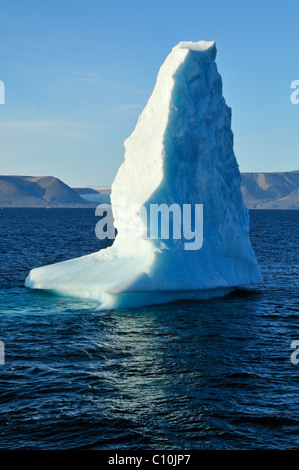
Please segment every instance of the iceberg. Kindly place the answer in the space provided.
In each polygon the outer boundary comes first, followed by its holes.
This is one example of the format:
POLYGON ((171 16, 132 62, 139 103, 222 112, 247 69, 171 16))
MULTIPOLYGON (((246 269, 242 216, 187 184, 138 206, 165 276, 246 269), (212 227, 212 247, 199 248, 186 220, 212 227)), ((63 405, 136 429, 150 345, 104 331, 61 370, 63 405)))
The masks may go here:
POLYGON ((131 135, 125 142, 125 157, 112 185, 111 196, 112 211, 117 234, 113 246, 85 256, 31 270, 25 281, 26 286, 33 289, 43 289, 58 295, 97 300, 100 309, 109 309, 157 304, 184 299, 206 299, 225 295, 238 287, 262 282, 262 278, 249 236, 249 213, 244 205, 240 185, 240 174, 233 148, 233 134, 231 128, 231 109, 227 106, 222 93, 222 80, 216 65, 216 46, 214 42, 199 41, 195 42, 181 42, 173 48, 160 69, 154 89, 131 135), (161 208, 163 204, 168 209, 169 221, 173 221, 172 232, 165 238, 161 233, 161 219, 154 220, 154 230, 149 232, 148 217, 152 207, 161 208), (185 221, 184 210, 197 208, 186 236, 178 237, 178 230, 185 233, 185 228, 178 227, 179 222, 185 221), (170 209, 175 207, 180 212, 181 220, 170 209), (199 223, 202 229, 196 240, 196 227, 199 223), (123 200, 131 210, 123 210, 123 200))

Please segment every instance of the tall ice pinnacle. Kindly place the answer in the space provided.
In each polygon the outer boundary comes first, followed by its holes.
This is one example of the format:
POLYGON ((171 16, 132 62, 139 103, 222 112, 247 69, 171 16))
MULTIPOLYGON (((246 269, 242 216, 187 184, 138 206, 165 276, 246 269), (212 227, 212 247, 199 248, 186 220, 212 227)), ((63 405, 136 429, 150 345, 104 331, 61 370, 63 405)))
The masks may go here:
MULTIPOLYGON (((215 42, 180 42, 171 52, 160 69, 154 90, 131 135, 125 142, 125 159, 118 172, 112 186, 111 200, 115 226, 118 232, 113 246, 90 255, 32 270, 25 281, 27 287, 45 289, 57 294, 98 300, 101 308, 132 307, 189 298, 198 299, 224 295, 237 287, 262 282, 260 271, 249 239, 249 221, 248 210, 244 207, 240 185, 240 175, 233 149, 233 135, 231 129, 231 110, 226 104, 222 94, 222 81, 215 62, 216 52, 215 42), (153 232, 157 235, 152 237, 153 221, 148 218, 152 207, 176 207, 177 211, 173 216, 173 236, 163 237, 158 229, 153 232), (201 217, 192 221, 194 235, 196 222, 200 221, 202 230, 202 242, 197 244, 196 235, 192 246, 190 237, 178 236, 178 221, 177 215, 181 214, 182 225, 188 207, 191 213, 197 208, 202 207, 201 217)), ((180 226, 179 230, 183 235, 186 229, 180 226)))

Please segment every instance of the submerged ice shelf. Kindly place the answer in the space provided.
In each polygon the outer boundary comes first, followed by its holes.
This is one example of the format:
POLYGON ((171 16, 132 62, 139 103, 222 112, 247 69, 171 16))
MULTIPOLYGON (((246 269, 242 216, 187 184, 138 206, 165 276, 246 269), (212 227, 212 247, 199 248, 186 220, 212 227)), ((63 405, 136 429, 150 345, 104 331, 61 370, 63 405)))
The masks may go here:
POLYGON ((171 52, 160 69, 154 90, 131 135, 125 142, 125 160, 119 169, 112 186, 111 199, 114 222, 118 234, 113 245, 96 253, 32 270, 26 278, 25 285, 31 288, 48 290, 55 294, 96 300, 102 308, 132 307, 166 302, 182 299, 202 299, 225 295, 238 286, 263 282, 249 238, 249 214, 243 203, 240 185, 240 175, 233 149, 233 135, 231 129, 231 110, 226 104, 222 94, 222 81, 215 62, 216 47, 214 42, 180 42, 171 52), (137 208, 134 213, 123 211, 120 202, 125 198, 127 206, 140 205, 148 212, 153 204, 177 205, 183 209, 184 205, 203 204, 203 243, 200 249, 187 250, 184 238, 146 238, 147 228, 146 220, 137 208))

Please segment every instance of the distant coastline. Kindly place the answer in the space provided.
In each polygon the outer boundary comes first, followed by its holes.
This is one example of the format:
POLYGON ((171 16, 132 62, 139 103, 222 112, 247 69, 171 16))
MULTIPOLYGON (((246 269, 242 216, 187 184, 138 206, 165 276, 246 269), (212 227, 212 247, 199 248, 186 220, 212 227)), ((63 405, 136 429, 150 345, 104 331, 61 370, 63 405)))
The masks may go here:
MULTIPOLYGON (((109 202, 110 193, 111 191, 109 187, 70 187, 59 179, 52 176, 6 176, 0 176, 0 207, 38 207, 61 208, 65 207, 74 208, 90 208, 95 207, 99 204, 109 202)), ((299 170, 288 172, 261 172, 241 173, 241 187, 245 205, 250 209, 295 209, 299 210, 299 170)))

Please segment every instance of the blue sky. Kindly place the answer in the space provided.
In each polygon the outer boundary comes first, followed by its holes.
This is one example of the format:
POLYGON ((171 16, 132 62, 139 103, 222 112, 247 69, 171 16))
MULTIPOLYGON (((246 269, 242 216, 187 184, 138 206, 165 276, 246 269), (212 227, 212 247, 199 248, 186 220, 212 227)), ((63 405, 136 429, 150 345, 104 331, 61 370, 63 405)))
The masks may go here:
POLYGON ((38 175, 54 175, 71 185, 110 186, 123 159, 123 142, 131 133, 153 89, 158 71, 169 52, 180 41, 215 40, 217 45, 217 65, 223 80, 224 96, 233 113, 232 126, 235 138, 235 152, 241 171, 285 171, 298 169, 299 125, 299 105, 290 104, 291 82, 299 79, 299 32, 297 0, 254 0, 247 2, 240 0, 179 0, 115 0, 110 2, 99 0, 12 0, 8 2, 0 1, 1 28, 0 33, 0 78, 5 84, 5 104, 0 106, 0 174, 38 175))

